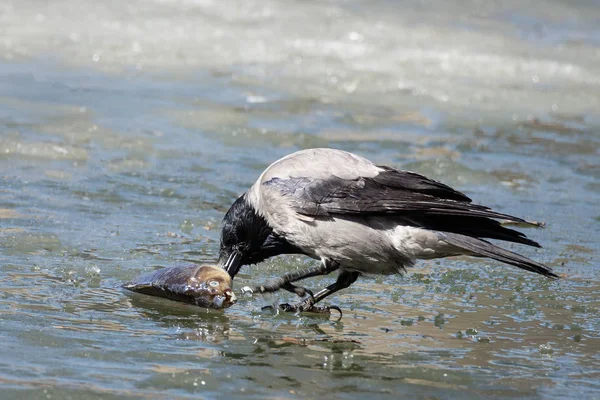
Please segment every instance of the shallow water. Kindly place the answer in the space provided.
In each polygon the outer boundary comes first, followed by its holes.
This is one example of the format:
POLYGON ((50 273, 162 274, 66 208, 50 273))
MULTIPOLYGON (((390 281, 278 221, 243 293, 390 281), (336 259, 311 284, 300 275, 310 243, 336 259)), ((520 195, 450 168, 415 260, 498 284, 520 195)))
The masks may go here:
MULTIPOLYGON (((1 398, 301 398, 377 396, 381 398, 529 398, 600 397, 600 286, 598 262, 600 223, 600 9, 593 0, 572 5, 557 1, 445 2, 435 5, 418 1, 388 2, 345 1, 314 2, 165 0, 119 2, 7 0, 0 4, 0 377, 1 398), (245 297, 222 313, 121 291, 119 284, 159 266, 215 261, 221 216, 269 163, 292 151, 319 145, 352 150, 379 163, 415 170, 454 186, 482 204, 546 224, 544 229, 526 228, 526 233, 545 247, 539 250, 508 246, 555 268, 564 279, 551 281, 488 261, 463 258, 424 262, 404 276, 365 278, 330 300, 345 311, 340 321, 319 316, 275 315, 260 308, 273 302, 293 300, 283 293, 272 298, 245 297)), ((235 281, 236 288, 263 281, 315 262, 291 255, 244 268, 235 281)), ((332 277, 308 282, 313 289, 324 286, 332 277)))

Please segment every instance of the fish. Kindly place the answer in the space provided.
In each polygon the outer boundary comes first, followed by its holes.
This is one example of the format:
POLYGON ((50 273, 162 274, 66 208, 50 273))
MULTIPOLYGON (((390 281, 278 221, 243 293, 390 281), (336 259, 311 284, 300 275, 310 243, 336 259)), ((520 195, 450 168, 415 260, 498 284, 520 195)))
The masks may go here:
POLYGON ((200 307, 218 309, 228 308, 236 303, 237 299, 232 289, 232 280, 228 273, 222 268, 208 265, 190 265, 186 266, 178 266, 165 268, 139 276, 131 281, 122 285, 123 289, 148 295, 166 298, 181 302, 194 304, 200 307))

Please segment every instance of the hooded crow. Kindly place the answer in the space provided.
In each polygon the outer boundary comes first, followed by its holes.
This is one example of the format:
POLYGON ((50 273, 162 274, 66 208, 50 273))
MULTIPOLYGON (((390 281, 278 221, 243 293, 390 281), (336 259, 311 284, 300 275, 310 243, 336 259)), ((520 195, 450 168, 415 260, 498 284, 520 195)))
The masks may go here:
POLYGON ((317 148, 299 151, 284 157, 269 166, 249 190, 235 201, 224 217, 221 235, 219 263, 234 278, 242 265, 258 263, 270 257, 282 254, 302 254, 321 261, 319 266, 291 273, 257 288, 261 293, 284 289, 304 296, 306 289, 294 286, 293 282, 312 276, 323 275, 339 269, 339 275, 336 282, 293 306, 285 305, 287 310, 310 311, 316 303, 329 295, 349 286, 362 274, 391 274, 402 273, 419 259, 431 259, 461 255, 489 258, 549 277, 558 277, 549 267, 495 245, 484 239, 495 239, 537 247, 541 246, 518 231, 501 226, 499 219, 522 224, 529 224, 521 218, 496 212, 487 207, 473 204, 470 198, 446 185, 416 173, 379 165, 355 154, 335 149, 317 148))

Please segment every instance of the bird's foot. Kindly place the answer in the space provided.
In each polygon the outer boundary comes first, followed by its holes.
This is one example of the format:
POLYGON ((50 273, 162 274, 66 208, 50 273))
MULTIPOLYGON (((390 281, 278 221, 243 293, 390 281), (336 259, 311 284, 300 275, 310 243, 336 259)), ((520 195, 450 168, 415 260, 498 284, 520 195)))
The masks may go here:
MULTIPOLYGON (((343 314, 341 309, 337 306, 318 306, 314 305, 314 298, 310 297, 303 301, 295 304, 283 303, 279 305, 279 310, 286 312, 299 313, 304 313, 302 312, 321 314, 331 315, 331 310, 338 312, 340 320, 343 314)), ((272 306, 267 306, 262 309, 272 309, 272 306)))
POLYGON ((303 312, 321 314, 331 315, 331 311, 334 310, 339 313, 341 319, 342 313, 341 309, 337 306, 321 306, 311 305, 307 307, 300 306, 296 305, 291 305, 288 303, 284 303, 279 305, 279 309, 286 312, 299 313, 303 312))

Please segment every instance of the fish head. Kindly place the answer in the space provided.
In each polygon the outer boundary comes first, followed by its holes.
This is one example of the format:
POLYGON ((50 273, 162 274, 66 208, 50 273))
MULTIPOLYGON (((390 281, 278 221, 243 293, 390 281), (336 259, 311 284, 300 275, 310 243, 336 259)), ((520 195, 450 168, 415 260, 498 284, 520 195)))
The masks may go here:
POLYGON ((197 271, 193 278, 197 283, 195 287, 193 295, 198 306, 218 309, 227 308, 236 303, 237 299, 232 289, 232 280, 229 274, 223 268, 207 265, 203 265, 197 271))

